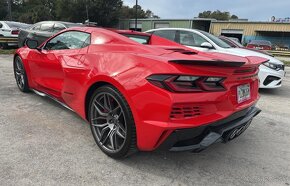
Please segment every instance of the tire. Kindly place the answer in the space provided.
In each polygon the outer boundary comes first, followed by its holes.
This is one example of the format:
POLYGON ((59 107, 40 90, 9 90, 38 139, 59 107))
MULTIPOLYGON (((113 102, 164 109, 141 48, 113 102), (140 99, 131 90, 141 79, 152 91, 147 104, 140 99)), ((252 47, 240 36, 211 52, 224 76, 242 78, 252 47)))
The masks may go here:
POLYGON ((18 88, 23 92, 26 93, 30 91, 28 81, 26 72, 22 61, 20 57, 18 56, 16 57, 15 57, 13 65, 14 70, 14 74, 18 88))
POLYGON ((135 124, 132 113, 129 106, 127 102, 120 92, 115 88, 111 86, 103 86, 97 89, 96 89, 91 98, 89 106, 89 111, 88 116, 92 133, 96 143, 103 152, 107 155, 113 158, 117 159, 124 158, 136 152, 137 152, 136 141, 136 131, 135 124))
POLYGON ((7 43, 3 43, 2 48, 5 49, 9 49, 9 47, 7 43))

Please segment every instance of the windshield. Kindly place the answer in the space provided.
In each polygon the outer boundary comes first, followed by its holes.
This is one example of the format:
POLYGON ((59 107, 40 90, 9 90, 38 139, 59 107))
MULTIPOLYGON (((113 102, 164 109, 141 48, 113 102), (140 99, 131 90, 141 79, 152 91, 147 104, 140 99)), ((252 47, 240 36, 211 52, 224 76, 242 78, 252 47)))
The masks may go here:
POLYGON ((237 41, 230 38, 232 42, 233 42, 238 46, 242 48, 243 47, 244 47, 242 44, 237 41))
POLYGON ((217 37, 213 35, 203 31, 200 31, 200 32, 210 39, 210 40, 220 47, 223 48, 231 48, 229 45, 217 37))

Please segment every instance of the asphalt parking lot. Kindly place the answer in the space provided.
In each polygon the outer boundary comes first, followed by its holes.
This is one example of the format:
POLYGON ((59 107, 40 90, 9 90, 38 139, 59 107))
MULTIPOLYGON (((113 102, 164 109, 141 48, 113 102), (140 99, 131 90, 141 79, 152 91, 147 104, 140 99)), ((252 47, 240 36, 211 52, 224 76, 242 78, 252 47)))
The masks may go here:
MULTIPOLYGON (((0 55, 0 62, 0 185, 264 185, 290 185, 290 78, 286 78, 281 89, 273 90, 262 90, 260 101, 258 105, 263 111, 253 122, 250 128, 239 138, 228 144, 217 144, 200 154, 184 153, 173 153, 161 151, 147 153, 143 152, 121 161, 114 160, 103 154, 95 144, 88 124, 81 119, 77 115, 48 99, 40 97, 33 93, 27 94, 21 93, 16 86, 13 75, 11 55, 0 55)), ((289 75, 290 69, 287 68, 289 75)))

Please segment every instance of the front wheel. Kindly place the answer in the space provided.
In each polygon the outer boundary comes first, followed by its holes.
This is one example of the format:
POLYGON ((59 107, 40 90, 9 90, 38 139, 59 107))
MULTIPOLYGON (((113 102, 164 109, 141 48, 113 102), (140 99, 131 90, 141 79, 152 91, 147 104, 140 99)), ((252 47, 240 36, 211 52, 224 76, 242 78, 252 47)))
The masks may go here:
POLYGON ((17 85, 20 90, 20 91, 25 92, 29 92, 29 88, 28 81, 25 69, 22 61, 20 57, 18 55, 16 58, 15 56, 13 68, 14 68, 14 73, 17 85))
POLYGON ((89 117, 91 129, 94 138, 97 144, 104 153, 111 157, 116 158, 121 158, 126 157, 137 151, 136 142, 136 132, 134 120, 129 106, 127 102, 120 92, 115 88, 111 86, 104 86, 97 89, 94 93, 91 99, 89 107, 89 117))

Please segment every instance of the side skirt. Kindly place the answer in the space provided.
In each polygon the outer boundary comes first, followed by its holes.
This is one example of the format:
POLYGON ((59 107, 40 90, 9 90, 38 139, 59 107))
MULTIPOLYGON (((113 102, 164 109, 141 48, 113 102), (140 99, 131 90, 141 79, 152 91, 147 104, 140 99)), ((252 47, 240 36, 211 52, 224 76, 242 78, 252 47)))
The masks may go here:
POLYGON ((75 111, 73 110, 69 107, 69 106, 53 97, 45 93, 38 91, 34 89, 31 89, 34 93, 42 97, 47 97, 61 105, 67 109, 73 112, 75 111))

